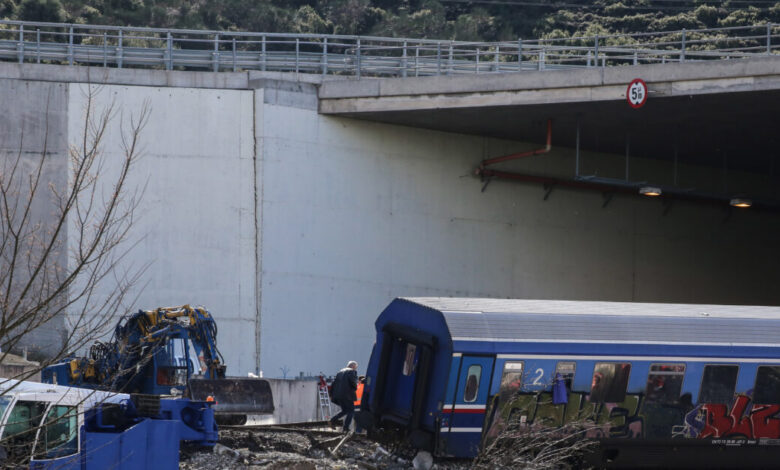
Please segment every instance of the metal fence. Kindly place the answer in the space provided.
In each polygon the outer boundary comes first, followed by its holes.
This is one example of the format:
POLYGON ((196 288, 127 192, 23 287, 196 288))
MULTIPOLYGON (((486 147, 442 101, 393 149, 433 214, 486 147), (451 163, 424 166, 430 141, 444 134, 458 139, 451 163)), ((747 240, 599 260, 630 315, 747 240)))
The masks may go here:
POLYGON ((0 21, 0 60, 39 63, 101 65, 105 67, 227 71, 257 70, 353 76, 357 78, 371 76, 398 77, 515 72, 520 71, 727 59, 776 54, 780 51, 780 24, 603 36, 553 38, 504 42, 468 42, 337 35, 262 33, 145 28, 9 21, 0 21))

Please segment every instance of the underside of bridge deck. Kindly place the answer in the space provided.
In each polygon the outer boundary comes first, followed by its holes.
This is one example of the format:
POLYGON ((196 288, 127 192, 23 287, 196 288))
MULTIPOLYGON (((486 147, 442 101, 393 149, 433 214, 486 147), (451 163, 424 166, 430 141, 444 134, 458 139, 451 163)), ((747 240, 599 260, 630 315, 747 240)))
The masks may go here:
MULTIPOLYGON (((753 194, 760 192, 767 205, 780 208, 780 193, 776 179, 780 171, 780 138, 776 132, 780 102, 780 57, 763 57, 757 59, 545 72, 537 72, 474 77, 441 77, 356 83, 323 83, 320 92, 320 113, 394 124, 543 144, 547 137, 547 122, 552 122, 552 146, 609 155, 648 159, 675 168, 674 186, 669 189, 678 193, 698 191, 703 198, 719 200, 730 197, 728 184, 709 185, 724 194, 714 194, 712 188, 705 189, 677 186, 677 166, 698 168, 704 177, 697 179, 713 181, 713 174, 739 174, 761 181, 744 185, 753 194), (627 86, 635 78, 645 79, 649 92, 647 102, 637 110, 629 105, 626 98, 627 86)), ((633 188, 640 183, 626 173, 624 180, 606 183, 633 188)))
POLYGON ((580 144, 582 150, 619 154, 624 154, 628 139, 630 155, 673 161, 676 146, 680 163, 722 167, 725 163, 729 169, 761 173, 780 172, 780 154, 778 134, 780 91, 743 92, 682 96, 668 98, 651 95, 644 107, 634 110, 624 101, 522 105, 513 106, 353 113, 343 115, 369 120, 453 132, 543 143, 545 139, 547 119, 553 119, 553 146, 575 147, 577 122, 580 122, 580 144))

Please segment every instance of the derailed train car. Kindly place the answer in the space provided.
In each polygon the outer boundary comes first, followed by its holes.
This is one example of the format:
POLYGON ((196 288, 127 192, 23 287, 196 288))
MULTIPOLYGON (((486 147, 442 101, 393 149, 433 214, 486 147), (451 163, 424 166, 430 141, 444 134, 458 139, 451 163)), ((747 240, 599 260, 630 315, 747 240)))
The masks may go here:
POLYGON ((602 466, 727 467, 772 467, 780 463, 780 308, 765 307, 594 302, 435 298, 400 298, 393 301, 376 320, 377 338, 368 367, 359 421, 371 431, 393 433, 415 446, 441 456, 474 457, 483 441, 492 437, 511 416, 529 425, 561 426, 579 419, 591 424, 588 437, 600 440, 592 460, 602 466))

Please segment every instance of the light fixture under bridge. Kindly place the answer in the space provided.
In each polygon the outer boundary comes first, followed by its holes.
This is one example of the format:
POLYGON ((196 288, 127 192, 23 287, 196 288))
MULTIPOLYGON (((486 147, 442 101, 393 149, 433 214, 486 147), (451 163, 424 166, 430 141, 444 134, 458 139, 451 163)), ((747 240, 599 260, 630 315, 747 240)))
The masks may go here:
POLYGON ((648 186, 644 186, 639 189, 639 193, 644 196, 653 197, 659 196, 663 193, 662 192, 661 188, 657 187, 648 186))
POLYGON ((734 207, 741 208, 748 208, 752 206, 752 200, 748 198, 742 197, 735 197, 730 200, 730 205, 734 207))

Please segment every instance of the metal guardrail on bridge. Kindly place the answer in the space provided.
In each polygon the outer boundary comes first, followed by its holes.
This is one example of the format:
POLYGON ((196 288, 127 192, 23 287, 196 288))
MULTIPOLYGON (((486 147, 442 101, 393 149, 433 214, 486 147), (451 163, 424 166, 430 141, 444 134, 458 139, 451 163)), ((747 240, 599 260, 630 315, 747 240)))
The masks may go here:
POLYGON ((780 24, 634 34, 492 42, 473 42, 339 35, 260 33, 125 27, 10 21, 0 21, 0 61, 94 65, 107 67, 226 71, 252 70, 344 75, 359 78, 369 76, 393 76, 397 77, 511 72, 534 70, 729 59, 776 54, 780 51, 780 24))

